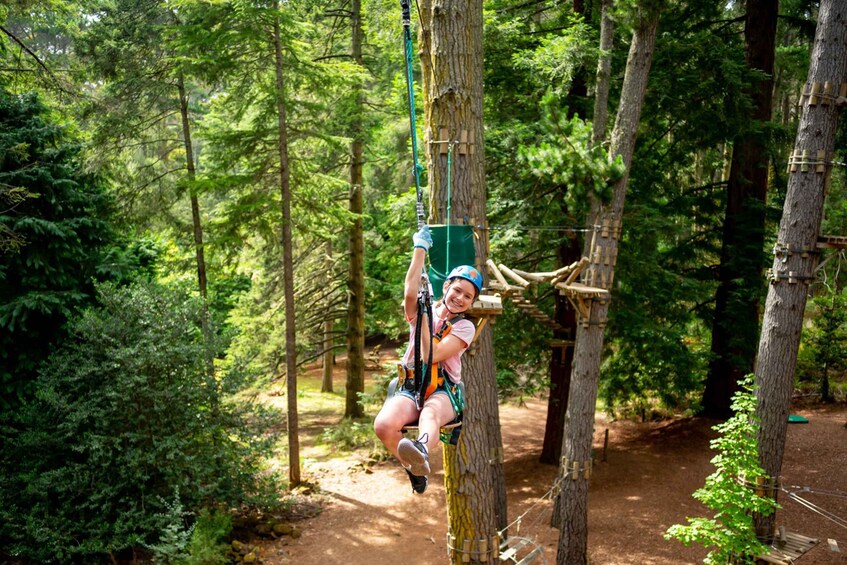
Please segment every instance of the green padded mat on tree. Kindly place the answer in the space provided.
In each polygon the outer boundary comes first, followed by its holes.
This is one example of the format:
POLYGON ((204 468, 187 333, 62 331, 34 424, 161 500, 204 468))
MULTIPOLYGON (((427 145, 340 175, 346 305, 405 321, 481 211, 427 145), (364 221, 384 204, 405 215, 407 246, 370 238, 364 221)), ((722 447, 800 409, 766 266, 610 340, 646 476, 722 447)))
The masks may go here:
POLYGON ((473 227, 468 225, 431 225, 430 229, 433 241, 429 254, 430 262, 429 277, 432 284, 434 297, 439 300, 442 294, 443 284, 447 275, 454 268, 461 265, 470 265, 475 266, 475 251, 473 227))

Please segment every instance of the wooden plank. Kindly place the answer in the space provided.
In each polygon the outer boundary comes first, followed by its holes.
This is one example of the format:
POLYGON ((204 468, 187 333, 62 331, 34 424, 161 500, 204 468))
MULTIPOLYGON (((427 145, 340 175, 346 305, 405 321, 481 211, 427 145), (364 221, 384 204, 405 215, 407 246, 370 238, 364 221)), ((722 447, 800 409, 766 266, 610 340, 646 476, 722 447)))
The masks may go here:
POLYGON ((500 546, 500 561, 511 561, 515 564, 517 561, 517 555, 520 550, 530 543, 530 540, 523 538, 517 538, 511 537, 503 541, 500 546))
POLYGON ((468 314, 472 316, 494 316, 502 313, 503 308, 501 297, 496 295, 479 295, 477 299, 467 311, 468 314))
POLYGON ((757 559, 777 565, 789 565, 808 551, 815 547, 819 541, 818 539, 805 536, 792 532, 786 532, 780 527, 780 537, 784 539, 784 543, 777 539, 770 548, 767 554, 757 556, 757 559))
POLYGON ((817 248, 827 248, 842 249, 847 248, 847 236, 820 235, 817 240, 817 248))
POLYGON ((507 275, 523 287, 527 287, 530 283, 521 277, 513 271, 504 265, 499 263, 498 267, 501 271, 507 275))
MULTIPOLYGON (((403 431, 410 431, 419 430, 418 422, 414 422, 400 428, 403 431)), ((447 424, 439 428, 443 431, 447 431, 455 429, 453 428, 461 427, 462 423, 458 422, 459 423, 447 424)))
POLYGON ((578 283, 572 283, 568 285, 559 284, 557 287, 561 291, 566 294, 575 295, 600 297, 609 295, 609 291, 603 288, 591 287, 578 283))
POLYGON ((576 279, 584 268, 589 262, 588 258, 582 257, 577 264, 574 269, 564 282, 565 286, 573 284, 576 279))

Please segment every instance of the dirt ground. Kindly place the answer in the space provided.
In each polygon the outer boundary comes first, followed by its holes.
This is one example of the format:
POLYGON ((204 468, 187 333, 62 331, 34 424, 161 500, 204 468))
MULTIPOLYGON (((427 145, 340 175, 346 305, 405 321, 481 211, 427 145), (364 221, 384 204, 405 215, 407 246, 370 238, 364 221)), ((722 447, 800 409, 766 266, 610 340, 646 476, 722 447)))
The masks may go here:
MULTIPOLYGON (((680 542, 663 540, 662 534, 672 524, 685 523, 686 516, 704 516, 706 509, 690 496, 714 469, 709 462, 714 455, 708 444, 715 421, 693 418, 644 423, 610 420, 598 413, 595 430, 595 461, 589 496, 589 555, 592 564, 670 565, 700 563, 707 552, 699 546, 685 547, 680 542), (608 448, 603 450, 603 436, 608 429, 608 448)), ((393 458, 369 467, 357 456, 335 458, 304 467, 304 477, 318 485, 323 512, 300 523, 302 537, 263 543, 260 556, 263 563, 302 565, 350 564, 355 565, 403 564, 424 565, 449 563, 446 546, 447 523, 441 452, 432 456, 433 470, 426 494, 414 495, 405 474, 393 458)), ((847 564, 847 406, 806 405, 793 408, 793 413, 808 417, 808 424, 790 424, 782 475, 785 487, 812 489, 800 496, 833 516, 831 520, 780 494, 783 509, 777 513, 777 524, 790 531, 821 540, 797 561, 800 565, 847 564), (828 539, 836 540, 839 552, 832 551, 828 539)), ((543 549, 543 556, 533 563, 555 563, 558 531, 548 526, 552 505, 548 495, 558 469, 538 463, 546 416, 546 401, 531 398, 522 405, 507 403, 500 407, 511 536, 524 537, 543 549)))

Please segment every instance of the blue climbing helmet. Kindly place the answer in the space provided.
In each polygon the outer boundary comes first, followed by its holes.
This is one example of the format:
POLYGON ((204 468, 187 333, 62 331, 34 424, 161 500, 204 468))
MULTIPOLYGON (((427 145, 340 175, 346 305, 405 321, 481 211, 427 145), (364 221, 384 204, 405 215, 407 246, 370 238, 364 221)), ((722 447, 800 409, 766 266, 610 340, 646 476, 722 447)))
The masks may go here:
POLYGON ((482 274, 475 267, 467 265, 460 265, 462 266, 455 267, 447 276, 445 280, 449 283, 453 279, 458 278, 465 279, 472 283, 476 290, 477 295, 481 293, 483 282, 482 274))

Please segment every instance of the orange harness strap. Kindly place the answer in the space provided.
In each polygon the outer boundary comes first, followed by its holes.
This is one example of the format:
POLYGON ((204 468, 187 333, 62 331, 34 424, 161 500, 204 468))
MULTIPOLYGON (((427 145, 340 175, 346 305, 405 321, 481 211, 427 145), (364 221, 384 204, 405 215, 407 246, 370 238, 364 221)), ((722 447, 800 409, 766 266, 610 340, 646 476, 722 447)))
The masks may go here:
MULTIPOLYGON (((432 364, 434 365, 430 368, 428 380, 424 395, 425 400, 440 386, 444 384, 444 376, 437 362, 432 364)), ((433 343, 439 343, 450 334, 455 321, 464 317, 460 314, 445 322, 442 327, 433 337, 433 343)))

